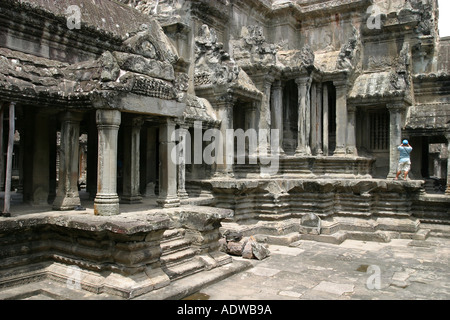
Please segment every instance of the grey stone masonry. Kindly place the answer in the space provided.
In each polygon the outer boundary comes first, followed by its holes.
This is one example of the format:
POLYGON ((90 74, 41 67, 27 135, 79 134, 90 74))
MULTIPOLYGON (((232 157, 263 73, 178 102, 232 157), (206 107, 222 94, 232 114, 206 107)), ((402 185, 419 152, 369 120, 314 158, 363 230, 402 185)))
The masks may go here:
POLYGON ((98 215, 110 216, 119 214, 119 197, 117 193, 117 154, 118 132, 121 122, 121 115, 120 111, 112 110, 97 110, 98 143, 98 170, 97 193, 94 203, 95 205, 95 214, 98 215))
POLYGON ((82 113, 66 112, 61 116, 61 137, 59 169, 59 183, 56 198, 53 204, 53 209, 58 210, 71 210, 80 205, 81 203, 78 191, 78 176, 79 146, 80 122, 82 117, 82 113))

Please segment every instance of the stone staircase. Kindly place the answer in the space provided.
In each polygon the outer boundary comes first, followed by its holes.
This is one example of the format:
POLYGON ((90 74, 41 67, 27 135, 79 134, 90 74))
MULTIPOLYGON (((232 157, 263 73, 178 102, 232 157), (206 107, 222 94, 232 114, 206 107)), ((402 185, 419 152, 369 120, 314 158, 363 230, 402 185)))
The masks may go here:
POLYGON ((193 274, 203 270, 204 268, 202 261, 197 258, 195 250, 191 249, 191 242, 185 239, 185 229, 171 229, 166 231, 165 230, 161 244, 162 253, 161 258, 161 269, 169 276, 170 280, 176 280, 193 274))
POLYGON ((339 244, 348 239, 364 241, 389 242, 393 239, 401 239, 424 240, 429 236, 430 230, 425 228, 421 228, 420 223, 418 219, 408 218, 401 219, 397 218, 380 217, 369 219, 361 219, 353 217, 344 217, 335 217, 331 219, 322 221, 322 226, 320 235, 310 234, 301 234, 299 239, 306 240, 311 240, 336 244, 339 244))

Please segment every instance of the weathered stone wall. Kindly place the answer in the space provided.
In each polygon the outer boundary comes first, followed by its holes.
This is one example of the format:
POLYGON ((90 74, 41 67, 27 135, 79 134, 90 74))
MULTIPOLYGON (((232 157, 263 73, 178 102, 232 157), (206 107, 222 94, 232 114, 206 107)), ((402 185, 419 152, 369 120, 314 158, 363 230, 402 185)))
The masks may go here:
POLYGON ((82 214, 38 214, 1 220, 0 226, 0 288, 41 280, 47 278, 65 283, 78 281, 81 289, 97 293, 106 293, 127 298, 132 298, 168 285, 175 280, 205 270, 209 270, 230 263, 231 259, 226 255, 219 252, 220 222, 232 213, 228 210, 221 209, 185 207, 161 212, 125 214, 113 217, 99 217, 82 214), (78 279, 73 277, 75 271, 78 272, 78 279), (177 259, 169 257, 174 252, 177 259))
POLYGON ((413 208, 412 203, 419 196, 421 189, 421 182, 395 183, 388 183, 382 180, 335 180, 331 179, 307 180, 286 179, 269 181, 236 181, 232 183, 213 181, 204 184, 211 184, 213 193, 216 198, 217 206, 236 210, 232 221, 238 222, 251 221, 279 221, 302 216, 309 213, 313 213, 321 217, 343 216, 366 217, 407 217, 412 215, 413 208))

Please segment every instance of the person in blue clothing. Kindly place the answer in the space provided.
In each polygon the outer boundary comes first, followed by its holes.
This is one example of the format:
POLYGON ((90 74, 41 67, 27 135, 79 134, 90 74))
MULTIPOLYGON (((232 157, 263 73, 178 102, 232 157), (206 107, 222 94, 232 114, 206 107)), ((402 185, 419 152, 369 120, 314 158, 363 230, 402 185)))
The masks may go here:
POLYGON ((411 168, 411 160, 410 156, 413 149, 410 144, 408 140, 404 140, 400 146, 398 148, 400 154, 397 174, 395 180, 398 180, 399 177, 402 172, 404 172, 404 180, 408 180, 408 175, 411 168))

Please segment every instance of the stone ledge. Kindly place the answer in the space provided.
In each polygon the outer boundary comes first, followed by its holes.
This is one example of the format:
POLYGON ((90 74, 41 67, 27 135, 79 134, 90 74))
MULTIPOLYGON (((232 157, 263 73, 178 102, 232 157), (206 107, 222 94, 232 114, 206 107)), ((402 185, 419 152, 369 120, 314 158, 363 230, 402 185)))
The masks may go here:
POLYGON ((49 212, 33 214, 7 218, 0 218, 0 232, 19 230, 25 228, 31 228, 49 225, 74 229, 82 231, 97 232, 109 231, 114 233, 128 235, 143 232, 149 232, 169 228, 170 224, 170 218, 162 211, 158 212, 125 213, 115 216, 96 216, 88 214, 74 213, 49 212))

